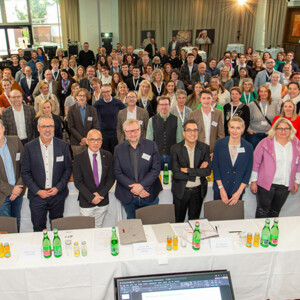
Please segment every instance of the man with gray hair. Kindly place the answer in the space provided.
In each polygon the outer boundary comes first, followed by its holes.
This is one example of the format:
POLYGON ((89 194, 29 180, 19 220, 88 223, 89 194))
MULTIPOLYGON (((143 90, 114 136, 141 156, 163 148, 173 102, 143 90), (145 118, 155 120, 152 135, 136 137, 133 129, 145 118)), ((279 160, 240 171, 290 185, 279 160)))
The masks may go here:
POLYGON ((13 217, 17 218, 18 231, 20 227, 20 214, 22 203, 23 197, 22 197, 25 191, 23 181, 20 174, 21 164, 23 153, 23 146, 20 140, 17 136, 4 136, 5 128, 3 124, 2 120, 0 120, 0 216, 4 216, 13 217))
POLYGON ((61 140, 54 137, 54 121, 50 115, 42 115, 38 121, 38 129, 40 136, 29 143, 25 147, 21 170, 21 175, 28 189, 28 198, 30 202, 31 217, 34 231, 41 231, 46 227, 48 210, 50 220, 63 217, 65 199, 68 195, 69 191, 67 186, 72 172, 72 163, 68 144, 61 140))

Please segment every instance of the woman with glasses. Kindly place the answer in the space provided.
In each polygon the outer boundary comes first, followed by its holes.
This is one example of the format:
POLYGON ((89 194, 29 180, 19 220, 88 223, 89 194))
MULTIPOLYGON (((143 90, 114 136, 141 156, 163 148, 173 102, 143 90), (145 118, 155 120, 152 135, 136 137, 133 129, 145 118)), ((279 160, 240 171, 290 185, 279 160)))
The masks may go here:
POLYGON ((281 209, 285 202, 290 192, 295 193, 297 192, 300 180, 300 166, 299 162, 300 150, 300 145, 299 141, 295 136, 295 130, 291 122, 284 118, 279 118, 274 124, 268 134, 268 136, 259 143, 255 150, 253 168, 251 179, 251 190, 256 196, 257 203, 256 218, 261 218, 278 217, 281 209))

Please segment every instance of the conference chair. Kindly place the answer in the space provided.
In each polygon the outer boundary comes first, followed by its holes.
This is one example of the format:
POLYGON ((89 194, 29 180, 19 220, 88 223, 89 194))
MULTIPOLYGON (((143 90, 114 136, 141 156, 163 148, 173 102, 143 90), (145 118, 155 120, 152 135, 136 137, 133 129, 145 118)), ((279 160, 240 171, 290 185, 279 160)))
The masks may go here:
POLYGON ((171 223, 175 223, 175 208, 173 204, 159 204, 157 205, 153 205, 140 208, 136 210, 136 219, 141 219, 144 226, 145 225, 150 224, 171 223))
POLYGON ((214 201, 205 202, 204 205, 204 218, 209 220, 209 221, 230 220, 240 219, 244 219, 244 201, 240 200, 235 204, 237 205, 231 205, 233 206, 224 203, 220 200, 212 200, 214 201))
POLYGON ((78 229, 95 228, 95 219, 94 217, 86 216, 70 216, 72 217, 67 217, 55 219, 51 221, 51 225, 52 229, 56 228, 60 230, 67 230, 78 229))
POLYGON ((18 233, 17 222, 17 218, 5 216, 1 216, 0 219, 0 232, 9 233, 18 233))

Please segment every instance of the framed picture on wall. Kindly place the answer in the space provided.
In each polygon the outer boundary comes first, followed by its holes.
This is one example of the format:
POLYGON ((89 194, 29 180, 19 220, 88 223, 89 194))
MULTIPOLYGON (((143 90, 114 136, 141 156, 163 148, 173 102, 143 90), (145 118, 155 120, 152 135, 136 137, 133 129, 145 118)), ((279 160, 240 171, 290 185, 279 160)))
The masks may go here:
POLYGON ((151 43, 151 38, 155 38, 155 31, 153 30, 144 30, 142 31, 141 32, 141 46, 144 50, 145 49, 147 45, 151 43))
POLYGON ((214 44, 215 30, 216 29, 198 29, 200 30, 196 30, 195 44, 198 45, 209 45, 214 44))
POLYGON ((292 35, 294 37, 300 37, 300 14, 296 14, 295 13, 293 22, 292 35))
POLYGON ((179 43, 181 47, 191 45, 192 41, 192 30, 173 30, 172 32, 172 36, 176 36, 177 40, 179 43))

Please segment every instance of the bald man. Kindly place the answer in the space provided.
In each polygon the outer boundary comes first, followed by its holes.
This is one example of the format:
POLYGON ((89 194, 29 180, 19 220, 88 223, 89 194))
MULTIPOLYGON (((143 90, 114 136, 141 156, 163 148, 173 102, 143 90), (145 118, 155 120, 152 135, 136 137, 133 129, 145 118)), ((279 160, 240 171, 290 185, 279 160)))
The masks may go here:
POLYGON ((73 174, 75 186, 79 190, 79 194, 78 198, 79 202, 81 215, 86 216, 91 216, 95 217, 95 227, 102 227, 106 213, 107 215, 109 201, 108 192, 113 185, 115 180, 114 178, 112 162, 112 154, 109 152, 101 149, 103 137, 100 131, 96 129, 91 129, 87 135, 87 142, 88 148, 74 158, 73 174))

